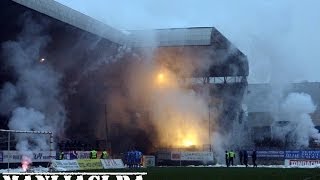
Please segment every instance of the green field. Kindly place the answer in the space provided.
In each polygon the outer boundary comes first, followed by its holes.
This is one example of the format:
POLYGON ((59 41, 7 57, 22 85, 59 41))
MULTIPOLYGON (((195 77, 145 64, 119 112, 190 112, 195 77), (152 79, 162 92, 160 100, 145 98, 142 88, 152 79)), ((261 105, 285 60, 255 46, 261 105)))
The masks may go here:
MULTIPOLYGON (((83 171, 86 172, 146 172, 149 174, 143 177, 144 180, 313 180, 320 179, 320 169, 315 168, 313 169, 291 168, 287 169, 279 168, 233 168, 211 167, 158 167, 154 168, 129 169, 111 170, 97 170, 83 171)), ((109 178, 109 180, 116 179, 115 178, 109 178)), ((4 180, 3 179, 0 175, 0 180, 4 180)), ((23 177, 18 180, 24 179, 23 177)), ((32 180, 35 179, 33 176, 32 180)), ((130 178, 133 180, 135 178, 130 178)))
MULTIPOLYGON (((139 171, 146 172, 149 174, 143 178, 149 180, 241 180, 301 180, 305 179, 310 180, 320 179, 320 169, 311 169, 293 168, 289 169, 277 168, 228 168, 206 167, 167 167, 165 168, 153 168, 133 170, 134 169, 128 170, 112 170, 117 172, 122 171, 139 171)), ((98 172, 107 172, 99 170, 98 172)), ((108 172, 113 172, 109 170, 108 172)))

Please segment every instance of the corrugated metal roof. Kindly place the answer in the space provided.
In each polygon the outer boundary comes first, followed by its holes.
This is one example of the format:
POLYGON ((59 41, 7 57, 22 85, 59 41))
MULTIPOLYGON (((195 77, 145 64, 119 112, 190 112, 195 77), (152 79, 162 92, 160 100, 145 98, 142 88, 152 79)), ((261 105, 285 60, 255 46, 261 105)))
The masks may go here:
POLYGON ((120 31, 92 18, 72 9, 57 2, 53 0, 11 0, 13 1, 34 10, 44 14, 61 21, 81 29, 86 31, 97 35, 119 44, 124 44, 126 35, 120 31))
POLYGON ((141 47, 139 46, 178 46, 207 45, 211 45, 211 36, 214 29, 213 27, 205 27, 203 28, 176 28, 168 29, 146 30, 141 30, 131 31, 130 37, 130 45, 141 47))

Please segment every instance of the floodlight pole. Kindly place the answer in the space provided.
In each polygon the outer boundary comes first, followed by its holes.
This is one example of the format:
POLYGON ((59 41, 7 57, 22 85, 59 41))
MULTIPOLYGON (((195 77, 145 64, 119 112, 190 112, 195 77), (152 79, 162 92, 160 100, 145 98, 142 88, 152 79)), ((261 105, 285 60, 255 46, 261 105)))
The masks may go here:
POLYGON ((208 108, 208 138, 210 147, 209 148, 210 153, 212 151, 211 148, 212 150, 211 143, 211 119, 210 114, 211 108, 210 110, 211 107, 209 103, 208 108))
POLYGON ((52 172, 52 168, 53 154, 52 155, 53 149, 53 133, 50 133, 50 151, 49 154, 50 158, 49 162, 50 160, 49 168, 49 172, 52 172))
POLYGON ((8 135, 8 157, 7 168, 9 173, 10 163, 9 153, 10 151, 10 136, 11 134, 9 130, 8 135))
POLYGON ((179 165, 180 163, 180 168, 182 164, 181 159, 182 155, 181 154, 182 154, 181 150, 182 151, 180 146, 179 151, 180 149, 180 159, 179 157, 180 160, 179 165))
MULTIPOLYGON (((9 159, 10 145, 10 139, 11 141, 10 137, 11 133, 22 133, 39 134, 49 134, 50 136, 50 166, 52 165, 52 159, 53 155, 52 157, 53 145, 53 133, 48 131, 31 131, 15 130, 10 130, 0 129, 0 132, 8 132, 8 161, 8 171, 9 173, 10 157, 9 159)), ((52 170, 51 167, 49 167, 50 172, 52 170)))

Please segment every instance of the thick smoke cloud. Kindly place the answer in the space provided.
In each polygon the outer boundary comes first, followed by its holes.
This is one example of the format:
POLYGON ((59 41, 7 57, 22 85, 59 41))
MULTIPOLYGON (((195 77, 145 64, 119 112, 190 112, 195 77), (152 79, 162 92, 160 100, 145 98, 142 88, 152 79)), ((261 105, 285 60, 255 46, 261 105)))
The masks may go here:
POLYGON ((310 116, 316 109, 316 107, 311 99, 310 95, 303 93, 290 93, 283 101, 280 106, 280 110, 278 116, 278 121, 275 121, 273 128, 273 133, 275 137, 287 142, 291 146, 295 148, 304 148, 308 147, 310 138, 317 139, 315 140, 320 140, 320 135, 317 129, 315 129, 314 125, 310 116), (285 120, 286 124, 282 126, 276 123, 280 121, 284 122, 285 120))
POLYGON ((186 147, 194 145, 199 146, 204 144, 208 144, 208 110, 207 103, 203 96, 195 93, 193 90, 183 88, 183 84, 179 84, 177 77, 167 72, 163 72, 163 80, 161 80, 161 76, 156 79, 156 85, 155 89, 153 90, 151 99, 152 103, 151 105, 152 119, 158 131, 159 137, 158 141, 160 145, 170 147, 186 147))
MULTIPOLYGON (((123 29, 141 29, 194 26, 215 26, 249 57, 251 69, 250 82, 272 82, 276 100, 282 97, 284 86, 293 81, 304 79, 314 80, 317 64, 314 60, 319 59, 316 49, 320 37, 314 35, 319 27, 317 9, 317 1, 300 6, 299 1, 281 1, 260 2, 230 1, 226 2, 208 1, 177 1, 173 2, 163 1, 156 3, 149 1, 141 1, 142 4, 134 3, 130 1, 118 3, 100 0, 96 3, 84 1, 69 1, 64 3, 98 18, 107 24, 123 29), (302 60, 307 62, 300 67, 302 60)), ((25 29, 17 41, 8 42, 2 46, 8 60, 7 64, 14 68, 18 78, 16 83, 6 84, 2 91, 1 111, 6 114, 12 114, 10 128, 18 128, 14 122, 26 114, 32 114, 33 119, 38 119, 41 123, 28 126, 32 131, 42 126, 41 130, 58 130, 64 122, 65 114, 59 90, 60 74, 54 71, 49 64, 42 64, 38 62, 42 50, 50 40, 49 36, 43 35, 43 27, 29 21, 29 25, 34 27, 25 29)), ((115 108, 119 109, 108 113, 109 118, 116 119, 122 125, 132 124, 132 114, 136 114, 136 119, 140 118, 140 113, 135 110, 128 100, 128 91, 115 92, 117 90, 110 90, 109 94, 114 93, 116 96, 108 95, 108 101, 96 95, 104 91, 102 83, 98 87, 96 82, 103 82, 107 79, 104 73, 93 76, 90 72, 102 70, 102 66, 106 67, 108 63, 114 63, 118 57, 105 57, 106 53, 101 53, 100 57, 91 57, 90 50, 80 58, 75 58, 75 52, 64 58, 69 59, 96 59, 88 64, 82 64, 82 74, 73 79, 75 84, 79 84, 74 93, 80 95, 74 97, 80 99, 84 107, 75 108, 73 119, 82 119, 80 123, 87 123, 88 119, 103 119, 103 109, 97 109, 102 106, 96 102, 101 98, 102 103, 110 103, 110 109, 115 108), (85 108, 87 112, 80 112, 81 108, 85 108), (117 102, 118 106, 113 102, 117 102)), ((99 131, 99 124, 89 132, 95 133, 99 131)), ((92 49, 98 48, 99 40, 92 44, 92 49)), ((137 123, 152 130, 151 126, 146 126, 142 120, 137 123)), ((68 61, 70 67, 81 61, 68 61)), ((123 79, 119 78, 119 85, 126 88, 131 87, 121 85, 123 79)), ((110 71, 116 69, 120 71, 122 67, 107 69, 110 71)), ((80 43, 83 47, 74 49, 82 49, 88 44, 80 43)), ((188 100, 193 100, 194 96, 190 95, 188 100)), ((72 108, 80 103, 73 103, 72 108)), ((206 110, 201 104, 201 110, 206 110)), ((68 67, 64 63, 62 68, 68 67)), ((102 124, 100 128, 105 128, 102 124)), ((134 135, 129 133, 129 137, 134 135)))
MULTIPOLYGON (((56 137, 63 133, 63 129, 66 118, 65 108, 63 102, 60 90, 60 80, 62 76, 52 68, 52 67, 47 61, 39 61, 44 57, 40 57, 47 45, 51 40, 47 33, 46 29, 48 22, 38 19, 34 19, 31 14, 26 14, 21 17, 22 30, 15 40, 9 41, 2 44, 1 49, 5 65, 12 69, 16 80, 15 82, 7 82, 1 90, 0 97, 0 112, 10 117, 9 124, 9 129, 16 130, 43 131, 51 131, 56 137)), ((17 142, 16 148, 24 155, 30 155, 26 152, 37 150, 49 150, 49 137, 44 135, 15 134, 17 142)))
POLYGON ((84 0, 56 0, 62 3, 120 29, 152 29, 157 28, 211 26, 216 27, 226 36, 240 49, 247 55, 250 63, 250 71, 249 82, 255 83, 268 82, 282 78, 294 81, 302 80, 319 81, 317 69, 320 57, 316 50, 317 46, 320 42, 320 36, 316 33, 320 31, 320 23, 318 20, 320 16, 318 9, 320 2, 316 0, 310 0, 303 3, 298 0, 287 0, 255 1, 247 0, 241 1, 233 0, 223 1, 213 0, 190 1, 178 0, 173 2, 168 0, 156 2, 145 0, 134 2, 127 0, 117 2, 111 1, 98 0, 88 2, 84 0))
MULTIPOLYGON (((278 114, 285 109, 279 108, 284 102, 283 97, 291 82, 311 81, 320 81, 318 69, 320 56, 317 49, 320 39, 319 30, 320 32, 320 14, 319 12, 320 2, 316 0, 311 0, 304 2, 297 0, 290 0, 252 1, 248 0, 240 1, 235 0, 221 1, 216 0, 214 1, 205 0, 199 1, 184 1, 180 0, 172 2, 167 0, 158 2, 144 0, 137 2, 126 1, 116 2, 97 0, 93 3, 88 3, 84 1, 74 1, 58 0, 58 1, 94 17, 106 23, 121 29, 146 29, 180 27, 209 26, 215 26, 233 43, 248 56, 250 70, 250 74, 248 79, 249 83, 271 83, 272 92, 271 93, 271 111, 275 120, 279 119, 278 114)), ((285 110, 287 113, 290 108, 285 110)))

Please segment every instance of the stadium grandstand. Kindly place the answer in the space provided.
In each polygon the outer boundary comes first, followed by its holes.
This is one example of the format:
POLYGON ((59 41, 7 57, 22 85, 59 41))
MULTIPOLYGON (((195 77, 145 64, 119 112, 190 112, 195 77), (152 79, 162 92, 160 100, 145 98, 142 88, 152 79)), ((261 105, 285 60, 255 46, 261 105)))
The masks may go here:
MULTIPOLYGON (((242 100, 247 88, 247 77, 249 73, 248 58, 214 27, 201 27, 148 30, 129 30, 125 32, 113 28, 88 16, 62 5, 55 1, 23 0, 1 0, 0 13, 1 20, 0 43, 16 39, 26 23, 22 20, 34 21, 44 27, 47 34, 51 39, 42 55, 63 75, 63 92, 66 97, 65 104, 67 112, 67 118, 65 134, 57 135, 58 148, 62 150, 86 150, 92 148, 102 149, 111 148, 113 152, 120 153, 132 147, 136 147, 145 152, 150 152, 154 151, 153 141, 154 137, 142 130, 123 123, 129 121, 133 123, 137 122, 136 112, 140 112, 143 118, 149 119, 148 112, 142 107, 126 107, 124 112, 120 113, 114 110, 114 97, 131 102, 127 97, 128 89, 126 71, 132 61, 137 61, 145 56, 145 51, 153 51, 155 62, 173 71, 183 80, 193 82, 186 85, 199 93, 208 91, 213 102, 219 101, 219 105, 215 104, 207 104, 211 111, 219 109, 220 113, 218 119, 223 134, 231 130, 230 123, 241 122, 243 114, 242 105, 242 100), (189 72, 184 72, 182 67, 192 63, 193 67, 189 72), (128 120, 120 122, 120 118, 128 120)), ((0 88, 8 81, 14 82, 16 77, 11 69, 1 64, 0 69, 0 88)), ((2 129, 8 129, 7 125, 9 120, 8 116, 1 116, 0 125, 2 129)), ((213 129, 214 125, 209 123, 209 131, 213 129)), ((154 129, 149 125, 150 131, 154 129)))

